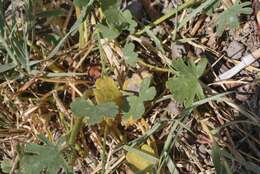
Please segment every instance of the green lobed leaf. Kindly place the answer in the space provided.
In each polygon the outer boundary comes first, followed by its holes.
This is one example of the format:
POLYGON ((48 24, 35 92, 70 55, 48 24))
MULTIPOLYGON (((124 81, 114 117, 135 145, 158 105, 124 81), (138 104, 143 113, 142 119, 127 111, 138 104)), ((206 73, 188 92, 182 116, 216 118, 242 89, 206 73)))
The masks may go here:
POLYGON ((101 5, 101 9, 105 16, 107 23, 110 27, 121 28, 123 23, 125 23, 124 18, 119 8, 120 8, 120 6, 121 0, 100 0, 101 5))
POLYGON ((144 101, 148 101, 153 99, 154 98, 156 94, 156 90, 155 87, 148 87, 150 86, 151 78, 145 78, 141 84, 140 92, 139 94, 139 98, 140 98, 144 101))
POLYGON ((248 2, 240 3, 240 1, 236 1, 236 3, 229 8, 225 10, 218 16, 217 23, 217 33, 220 37, 226 28, 230 28, 230 29, 239 27, 240 23, 239 20, 239 16, 242 14, 250 14, 252 13, 252 9, 249 7, 248 6, 252 3, 248 2))
POLYGON ((1 163, 1 171, 4 173, 10 173, 10 172, 12 168, 13 164, 12 160, 8 159, 4 159, 6 160, 2 160, 1 163))
POLYGON ((46 174, 57 174, 62 167, 66 174, 67 173, 69 172, 69 168, 58 146, 52 143, 45 138, 44 141, 44 145, 40 145, 32 143, 27 144, 24 149, 24 151, 21 158, 20 165, 20 169, 22 173, 27 174, 41 174, 44 170, 46 174))
POLYGON ((105 118, 103 117, 114 117, 117 115, 118 111, 118 106, 113 102, 109 102, 103 103, 96 105, 92 105, 91 103, 84 99, 80 98, 76 98, 74 102, 72 102, 70 106, 71 108, 71 110, 75 116, 82 117, 88 117, 88 123, 91 125, 99 123, 105 118))
POLYGON ((145 112, 145 108, 143 104, 143 102, 139 97, 135 96, 131 96, 127 98, 127 101, 130 107, 129 111, 125 114, 125 119, 133 119, 135 120, 141 118, 144 112, 145 112))
POLYGON ((133 119, 135 120, 141 118, 145 111, 144 102, 147 101, 151 100, 155 97, 156 93, 156 89, 153 87, 148 87, 150 86, 151 78, 145 78, 141 84, 141 88, 139 92, 139 96, 131 96, 127 97, 128 105, 129 103, 130 109, 124 114, 124 118, 127 119, 133 119))
POLYGON ((110 39, 113 39, 117 38, 120 34, 120 32, 115 28, 109 28, 109 27, 99 23, 99 24, 96 25, 96 26, 100 33, 101 33, 102 37, 110 39))
POLYGON ((75 101, 72 102, 70 106, 71 108, 72 113, 76 116, 78 117, 82 117, 89 116, 89 114, 91 111, 91 107, 92 107, 90 103, 88 102, 87 101, 87 100, 80 98, 76 98, 75 101))
POLYGON ((123 53, 126 58, 126 63, 130 65, 131 66, 135 66, 138 60, 138 55, 135 51, 134 53, 135 45, 132 43, 126 43, 126 44, 123 49, 123 53))
POLYGON ((90 117, 89 115, 89 124, 95 124, 99 123, 103 120, 105 116, 108 117, 115 117, 117 115, 118 111, 118 106, 113 102, 109 102, 107 103, 103 103, 99 104, 94 107, 93 106, 92 112, 90 117))
POLYGON ((199 63, 195 66, 194 64, 195 69, 196 67, 196 72, 197 78, 200 78, 203 74, 206 68, 208 61, 207 63, 207 59, 203 58, 204 59, 201 59, 200 63, 199 63))
POLYGON ((107 24, 106 28, 103 26, 98 26, 101 33, 102 33, 103 37, 106 37, 114 39, 123 31, 126 30, 132 33, 135 31, 135 26, 136 28, 137 24, 132 18, 132 16, 129 10, 125 10, 123 13, 120 9, 121 0, 100 0, 101 9, 105 17, 106 23, 107 24))
POLYGON ((178 102, 183 103, 184 103, 185 108, 191 106, 196 97, 196 99, 201 99, 204 97, 203 90, 198 80, 198 79, 203 73, 206 67, 206 59, 203 60, 196 65, 192 62, 188 62, 187 66, 183 59, 178 59, 173 62, 173 68, 177 71, 177 75, 175 77, 169 78, 166 84, 167 87, 173 95, 173 96, 178 102))
POLYGON ((129 10, 125 10, 122 14, 123 14, 124 19, 128 24, 127 29, 130 33, 134 33, 135 29, 136 26, 137 28, 137 24, 135 20, 133 20, 133 17, 130 11, 129 10))

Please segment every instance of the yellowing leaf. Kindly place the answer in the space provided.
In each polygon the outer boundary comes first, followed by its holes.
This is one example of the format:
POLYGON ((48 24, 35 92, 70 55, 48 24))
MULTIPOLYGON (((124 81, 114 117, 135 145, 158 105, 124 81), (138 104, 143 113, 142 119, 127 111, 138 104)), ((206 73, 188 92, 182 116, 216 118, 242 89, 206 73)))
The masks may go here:
POLYGON ((94 92, 95 98, 98 104, 108 102, 115 102, 119 107, 123 102, 123 98, 122 94, 116 85, 113 79, 109 77, 102 77, 96 81, 96 89, 94 89, 94 92))
POLYGON ((128 151, 126 157, 127 162, 135 169, 139 171, 140 172, 148 172, 155 166, 158 161, 159 160, 155 157, 155 153, 154 151, 151 147, 146 144, 145 144, 139 149, 138 149, 128 146, 124 146, 124 149, 128 151))

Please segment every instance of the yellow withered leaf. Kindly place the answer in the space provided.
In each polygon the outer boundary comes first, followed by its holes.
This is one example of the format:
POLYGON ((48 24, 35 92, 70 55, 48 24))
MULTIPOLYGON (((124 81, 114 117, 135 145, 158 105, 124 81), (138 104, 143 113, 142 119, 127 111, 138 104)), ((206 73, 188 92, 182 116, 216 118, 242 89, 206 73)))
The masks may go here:
POLYGON ((127 161, 134 170, 137 170, 143 172, 149 172, 150 169, 155 165, 158 160, 155 156, 155 152, 154 151, 149 145, 145 144, 143 145, 142 145, 140 149, 137 149, 128 147, 128 149, 126 148, 128 151, 126 155, 126 159, 127 161))
POLYGON ((111 102, 111 101, 116 103, 119 107, 122 105, 123 101, 123 97, 122 93, 121 93, 113 79, 109 77, 102 77, 97 80, 95 84, 96 85, 96 89, 94 89, 94 92, 95 98, 98 104, 106 102, 111 102))

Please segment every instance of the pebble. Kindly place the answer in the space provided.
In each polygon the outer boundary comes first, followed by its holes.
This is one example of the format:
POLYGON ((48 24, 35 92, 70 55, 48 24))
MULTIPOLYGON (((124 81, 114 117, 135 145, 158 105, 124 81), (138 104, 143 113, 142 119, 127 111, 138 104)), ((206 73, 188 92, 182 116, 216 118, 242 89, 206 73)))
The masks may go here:
POLYGON ((169 114, 177 115, 180 114, 180 108, 179 104, 175 101, 171 101, 168 105, 166 109, 169 114))
POLYGON ((180 44, 175 44, 175 43, 171 45, 171 53, 172 59, 180 58, 185 57, 183 56, 187 54, 187 52, 185 48, 184 45, 180 44))
POLYGON ((205 155, 207 152, 207 150, 205 149, 207 149, 205 145, 201 144, 199 147, 199 149, 200 153, 205 155))
POLYGON ((225 50, 227 54, 227 56, 233 59, 237 60, 241 58, 243 54, 243 53, 245 50, 245 46, 239 42, 237 41, 232 41, 228 46, 226 50, 225 50))

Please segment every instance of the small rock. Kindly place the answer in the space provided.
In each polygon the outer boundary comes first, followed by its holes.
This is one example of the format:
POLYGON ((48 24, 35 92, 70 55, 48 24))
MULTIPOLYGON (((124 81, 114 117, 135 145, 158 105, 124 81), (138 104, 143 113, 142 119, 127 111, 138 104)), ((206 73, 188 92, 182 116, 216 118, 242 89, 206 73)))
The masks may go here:
POLYGON ((243 53, 245 50, 245 49, 244 45, 237 41, 232 41, 229 45, 225 51, 226 51, 228 57, 229 57, 233 59, 240 59, 242 57, 243 53))
POLYGON ((198 47, 194 48, 194 52, 197 57, 203 57, 204 51, 200 48, 196 48, 198 47))
POLYGON ((171 101, 168 105, 166 109, 169 114, 177 115, 180 114, 180 108, 179 104, 175 101, 171 101))
POLYGON ((175 44, 175 43, 171 45, 171 53, 172 59, 181 58, 185 55, 187 54, 187 52, 184 46, 185 45, 179 44, 175 44))
POLYGON ((205 155, 207 153, 207 149, 205 145, 203 144, 201 144, 198 149, 199 149, 199 151, 200 153, 205 155))

